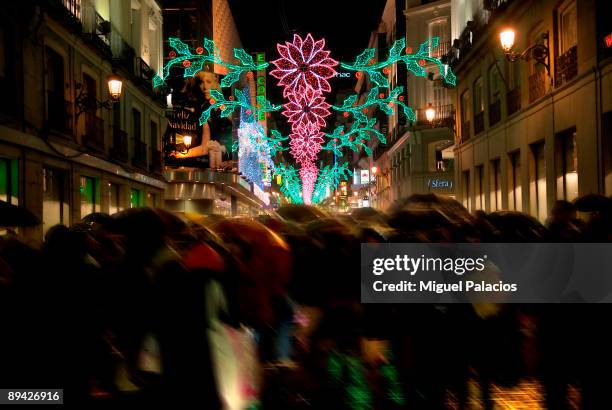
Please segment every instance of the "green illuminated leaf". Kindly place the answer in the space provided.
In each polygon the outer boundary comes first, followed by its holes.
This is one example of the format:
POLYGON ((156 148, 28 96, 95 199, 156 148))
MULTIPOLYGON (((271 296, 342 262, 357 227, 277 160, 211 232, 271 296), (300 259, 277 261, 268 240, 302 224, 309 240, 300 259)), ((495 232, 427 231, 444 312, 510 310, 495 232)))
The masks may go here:
POLYGON ((203 47, 207 52, 210 56, 218 55, 218 51, 213 41, 207 38, 204 38, 204 42, 203 47))
POLYGON ((355 66, 360 67, 366 66, 372 58, 373 58, 375 53, 375 49, 369 48, 368 48, 358 56, 357 57, 355 61, 355 66))
POLYGON ((225 100, 223 95, 221 91, 217 89, 211 88, 210 90, 210 94, 212 98, 214 98, 217 102, 225 100))
POLYGON ((204 63, 202 59, 192 61, 190 66, 186 68, 185 67, 184 76, 185 78, 190 77, 192 77, 200 71, 202 70, 203 66, 204 63))
POLYGON ((241 72, 242 71, 231 71, 222 79, 221 84, 220 82, 221 87, 228 87, 235 83, 235 82, 239 80, 241 72))
POLYGON ((153 87, 156 88, 157 88, 165 84, 165 82, 159 75, 155 75, 153 79, 153 87))
POLYGON ((188 46, 178 38, 169 38, 169 43, 172 48, 180 55, 184 55, 187 56, 191 55, 191 53, 188 46))
POLYGON ((243 65, 247 66, 251 66, 254 64, 253 57, 244 50, 235 48, 234 50, 234 54, 235 58, 239 60, 243 65))
POLYGON ((381 87, 387 87, 389 86, 387 76, 377 71, 371 71, 373 72, 368 72, 370 76, 370 80, 378 86, 381 87))
POLYGON ((398 59, 406 48, 405 42, 405 38, 401 38, 401 39, 395 41, 389 52, 389 60, 394 61, 398 59))

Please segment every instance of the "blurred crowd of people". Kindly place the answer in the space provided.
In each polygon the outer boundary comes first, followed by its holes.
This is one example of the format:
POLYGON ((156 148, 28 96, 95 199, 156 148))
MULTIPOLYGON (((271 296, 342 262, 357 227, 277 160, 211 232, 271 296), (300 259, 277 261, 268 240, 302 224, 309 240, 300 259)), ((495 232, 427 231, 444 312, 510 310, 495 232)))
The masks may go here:
POLYGON ((65 403, 89 402, 139 404, 189 402, 207 409, 294 409, 317 408, 354 409, 468 409, 469 381, 477 381, 484 409, 493 409, 491 385, 511 386, 528 377, 541 381, 546 395, 546 409, 569 409, 567 389, 571 383, 581 390, 581 409, 609 408, 610 364, 609 308, 605 305, 379 305, 360 304, 360 244, 366 242, 606 242, 612 241, 612 199, 594 195, 572 203, 558 200, 544 225, 524 213, 506 211, 470 214, 458 201, 433 195, 414 195, 395 204, 386 214, 367 207, 336 217, 311 206, 291 205, 279 209, 277 214, 252 218, 225 218, 216 216, 176 215, 160 209, 139 208, 126 210, 114 215, 92 214, 70 228, 58 225, 48 230, 40 250, 25 245, 16 234, 0 238, 0 311, 3 315, 0 336, 0 388, 64 388, 65 403))

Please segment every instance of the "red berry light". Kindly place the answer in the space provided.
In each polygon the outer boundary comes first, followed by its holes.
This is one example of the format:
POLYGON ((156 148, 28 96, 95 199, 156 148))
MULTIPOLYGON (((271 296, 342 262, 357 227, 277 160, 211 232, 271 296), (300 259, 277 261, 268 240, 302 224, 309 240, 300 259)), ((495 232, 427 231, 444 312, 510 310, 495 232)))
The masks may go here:
POLYGON ((345 118, 349 116, 349 112, 344 112, 343 115, 345 118))
POLYGON ((204 49, 202 48, 204 47, 200 47, 196 48, 196 53, 199 54, 203 54, 204 49))
POLYGON ((187 68, 188 67, 192 66, 191 65, 191 64, 190 60, 183 60, 182 65, 187 68))
POLYGON ((169 57, 172 58, 176 57, 176 52, 174 51, 170 51, 169 53, 169 57))
POLYGON ((362 73, 360 72, 356 72, 355 75, 355 77, 359 79, 360 78, 362 77, 362 73))

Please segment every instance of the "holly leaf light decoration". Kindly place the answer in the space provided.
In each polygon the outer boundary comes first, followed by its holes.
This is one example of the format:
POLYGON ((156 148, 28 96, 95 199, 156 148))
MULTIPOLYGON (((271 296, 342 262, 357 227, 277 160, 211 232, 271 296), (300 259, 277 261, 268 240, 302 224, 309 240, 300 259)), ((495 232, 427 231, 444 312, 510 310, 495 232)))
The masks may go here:
POLYGON ((228 72, 221 82, 221 87, 229 87, 238 81, 242 74, 251 71, 265 70, 268 65, 268 62, 258 63, 254 62, 252 56, 242 49, 234 49, 234 55, 240 64, 235 64, 223 61, 219 55, 219 51, 214 42, 209 39, 205 38, 202 47, 191 50, 187 44, 177 38, 169 38, 168 43, 173 50, 170 55, 170 58, 164 66, 161 75, 156 75, 153 80, 153 86, 156 88, 164 85, 166 80, 170 75, 172 67, 177 66, 183 66, 185 69, 183 75, 184 78, 192 77, 203 68, 205 63, 212 63, 226 67, 228 72))
POLYGON ((450 67, 444 63, 438 58, 431 56, 431 51, 439 45, 439 37, 433 37, 420 44, 418 51, 413 54, 405 52, 406 48, 405 39, 403 38, 396 40, 390 49, 386 60, 377 62, 373 61, 374 53, 375 49, 368 49, 358 56, 354 63, 340 63, 341 67, 348 70, 367 73, 371 81, 379 87, 389 87, 388 76, 385 72, 385 68, 403 60, 409 71, 418 76, 427 76, 427 72, 424 65, 430 63, 437 66, 439 74, 446 84, 452 86, 456 85, 456 78, 450 67))

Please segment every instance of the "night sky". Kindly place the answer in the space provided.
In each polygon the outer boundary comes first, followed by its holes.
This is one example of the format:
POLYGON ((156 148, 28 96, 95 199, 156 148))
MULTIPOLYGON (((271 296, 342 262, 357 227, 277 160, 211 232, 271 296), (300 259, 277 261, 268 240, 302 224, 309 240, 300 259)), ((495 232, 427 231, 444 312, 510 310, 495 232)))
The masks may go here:
POLYGON ((337 60, 350 61, 366 47, 372 31, 376 30, 385 4, 385 0, 370 0, 366 2, 359 2, 343 0, 269 0, 265 1, 229 0, 230 5, 244 48, 250 51, 267 51, 269 60, 275 59, 277 54, 275 44, 281 41, 291 41, 294 33, 305 35, 310 32, 316 39, 324 37, 328 48, 332 51, 331 57, 337 60))

